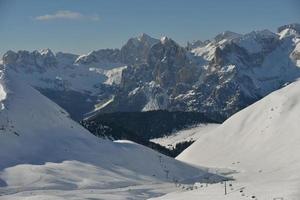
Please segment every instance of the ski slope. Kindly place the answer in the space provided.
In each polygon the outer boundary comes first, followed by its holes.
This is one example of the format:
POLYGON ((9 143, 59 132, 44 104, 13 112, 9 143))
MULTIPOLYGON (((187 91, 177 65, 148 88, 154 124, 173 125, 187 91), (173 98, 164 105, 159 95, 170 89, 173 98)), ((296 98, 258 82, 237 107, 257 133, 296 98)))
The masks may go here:
POLYGON ((208 169, 190 166, 174 159, 164 156, 152 150, 128 141, 121 141, 113 142, 95 137, 77 123, 71 120, 66 112, 61 108, 32 88, 11 74, 1 71, 1 103, 5 106, 0 112, 0 200, 13 199, 109 199, 146 199, 150 197, 159 196, 168 192, 178 190, 174 185, 174 181, 186 183, 192 183, 195 179, 202 180, 209 178, 213 181, 220 180, 218 176, 208 173, 208 169))
POLYGON ((176 158, 179 160, 196 165, 206 165, 210 167, 226 168, 235 171, 231 176, 236 180, 231 182, 232 186, 228 188, 228 195, 224 196, 224 185, 219 184, 211 185, 206 188, 183 193, 172 193, 160 198, 165 200, 170 199, 202 199, 200 200, 212 199, 216 200, 223 199, 253 199, 266 200, 281 199, 296 200, 300 199, 300 136, 299 132, 300 108, 300 81, 297 81, 280 90, 276 91, 254 104, 231 117, 215 130, 197 141, 176 158))

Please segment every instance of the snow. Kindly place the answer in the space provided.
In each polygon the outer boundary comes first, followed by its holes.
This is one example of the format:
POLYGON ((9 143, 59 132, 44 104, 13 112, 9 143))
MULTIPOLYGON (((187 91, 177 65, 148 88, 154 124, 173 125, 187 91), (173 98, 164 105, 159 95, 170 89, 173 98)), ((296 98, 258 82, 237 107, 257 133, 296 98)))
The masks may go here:
POLYGON ((136 39, 140 42, 148 43, 151 47, 152 46, 157 43, 158 43, 158 40, 154 38, 153 38, 150 36, 144 33, 143 33, 139 35, 136 39))
POLYGON ((136 87, 136 88, 129 92, 128 96, 131 96, 136 95, 140 88, 141 87, 136 87))
POLYGON ((39 51, 40 54, 44 56, 45 54, 45 56, 49 55, 53 55, 52 51, 48 48, 47 49, 43 49, 39 51))
POLYGON ((210 43, 205 46, 198 47, 190 51, 196 56, 200 56, 204 58, 205 60, 209 61, 213 60, 215 53, 216 47, 217 47, 214 43, 210 43))
POLYGON ((276 34, 268 30, 261 30, 259 31, 253 31, 250 33, 246 34, 234 41, 237 44, 245 49, 250 53, 253 54, 262 52, 264 49, 264 40, 269 39, 277 39, 278 37, 276 34))
POLYGON ((295 63, 297 67, 300 67, 300 39, 296 39, 295 42, 296 45, 294 50, 292 54, 292 57, 294 57, 295 63))
POLYGON ((219 126, 219 124, 200 124, 195 127, 179 131, 176 132, 171 135, 160 138, 151 139, 151 142, 153 142, 161 145, 167 148, 172 149, 176 147, 176 144, 183 142, 190 141, 195 141, 207 134, 219 126))
POLYGON ((113 95, 112 94, 111 98, 108 99, 105 103, 98 105, 96 105, 94 111, 96 111, 100 110, 108 105, 114 101, 115 96, 113 95))
POLYGON ((94 71, 90 71, 86 66, 75 66, 73 67, 66 67, 48 68, 46 73, 41 73, 37 71, 32 71, 32 73, 28 73, 26 68, 20 67, 17 69, 10 68, 11 73, 14 73, 17 78, 25 81, 31 85, 35 87, 41 88, 56 89, 60 89, 58 88, 72 90, 84 93, 86 91, 90 91, 93 93, 97 92, 97 88, 93 87, 97 84, 105 81, 106 77, 102 74, 96 73, 94 71))
POLYGON ((299 39, 294 51, 297 52, 299 52, 300 54, 300 39, 299 39))
POLYGON ((129 93, 129 95, 133 95, 142 90, 146 96, 147 100, 147 102, 144 106, 142 110, 143 112, 147 111, 156 110, 166 110, 168 105, 168 98, 169 98, 166 91, 164 91, 161 93, 157 93, 155 89, 160 88, 159 84, 155 83, 155 81, 152 81, 147 83, 142 87, 135 88, 134 90, 129 93))
POLYGON ((92 52, 87 55, 78 56, 73 54, 63 53, 59 52, 55 54, 49 49, 45 49, 43 50, 30 52, 26 51, 18 51, 17 53, 10 51, 4 55, 3 59, 5 59, 4 66, 19 79, 23 80, 32 86, 40 89, 71 90, 83 93, 89 92, 92 95, 96 95, 100 92, 97 86, 101 83, 112 84, 120 84, 121 79, 122 70, 126 68, 123 64, 109 62, 100 58, 93 62, 81 63, 77 63, 78 61, 87 57, 91 54, 92 55, 97 54, 97 52, 92 52))
POLYGON ((292 200, 298 200, 300 196, 300 177, 299 173, 300 165, 300 156, 298 152, 300 151, 299 119, 300 107, 300 80, 289 85, 282 89, 272 93, 266 97, 234 115, 227 120, 219 127, 197 141, 176 158, 176 159, 195 165, 207 165, 212 168, 214 167, 230 169, 236 171, 230 175, 236 180, 231 182, 233 189, 229 188, 230 193, 224 197, 224 185, 218 184, 209 185, 207 189, 197 189, 190 192, 174 192, 157 199, 199 199, 203 200, 208 199, 230 199, 234 200, 241 199, 250 199, 253 195, 257 199, 269 199, 280 198, 292 200), (245 188, 240 193, 240 188, 245 188))
POLYGON ((103 83, 110 85, 117 85, 121 83, 122 78, 122 74, 123 70, 127 68, 127 66, 122 66, 124 67, 119 67, 109 70, 108 70, 103 73, 107 76, 107 80, 103 83))
POLYGON ((234 71, 234 69, 237 67, 234 65, 226 65, 228 66, 223 66, 221 70, 219 71, 222 73, 228 73, 234 71))
POLYGON ((95 137, 77 123, 71 120, 65 111, 21 80, 16 78, 14 73, 5 73, 1 80, 1 87, 5 88, 7 94, 4 102, 5 108, 0 111, 0 199, 100 199, 145 199, 178 190, 174 185, 174 181, 191 183, 197 180, 203 181, 210 177, 212 182, 221 179, 217 176, 209 173, 207 168, 194 167, 160 154, 143 146, 130 142, 122 141, 114 142, 95 137))
POLYGON ((4 89, 2 85, 0 85, 0 104, 1 102, 0 110, 3 110, 4 108, 4 103, 3 105, 2 101, 5 100, 6 96, 6 91, 5 93, 4 89))
POLYGON ((224 31, 226 32, 223 32, 219 34, 214 38, 215 42, 222 44, 222 43, 236 39, 242 37, 242 35, 234 32, 228 31, 224 31))
POLYGON ((159 103, 158 103, 156 98, 150 98, 150 99, 147 103, 142 110, 143 112, 155 110, 160 110, 160 106, 159 103))
POLYGON ((163 45, 164 44, 168 41, 168 37, 164 36, 162 37, 161 37, 160 41, 163 45))
POLYGON ((291 29, 284 29, 284 30, 279 33, 278 33, 280 37, 280 39, 282 39, 289 36, 296 34, 297 34, 295 30, 291 29))
MULTIPOLYGON (((4 109, 4 104, 1 102, 6 99, 6 93, 3 86, 2 85, 0 81, 0 84, 0 111, 4 109)), ((3 75, 3 71, 0 70, 0 79, 1 81, 1 79, 3 75)))
POLYGON ((298 31, 293 28, 286 28, 284 29, 280 32, 278 34, 280 38, 281 39, 292 36, 292 37, 294 36, 299 37, 300 35, 298 31))

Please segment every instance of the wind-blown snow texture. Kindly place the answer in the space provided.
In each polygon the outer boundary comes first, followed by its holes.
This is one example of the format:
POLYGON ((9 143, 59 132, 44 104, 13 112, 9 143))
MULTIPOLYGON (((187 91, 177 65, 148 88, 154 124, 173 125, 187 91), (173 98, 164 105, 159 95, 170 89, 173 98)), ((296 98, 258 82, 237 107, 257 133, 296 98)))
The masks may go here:
POLYGON ((0 113, 0 199, 61 199, 88 199, 96 196, 106 199, 122 199, 124 194, 125 198, 144 199, 151 196, 157 196, 168 191, 176 190, 172 183, 176 180, 186 182, 192 181, 196 178, 207 177, 217 180, 217 176, 209 174, 206 169, 196 168, 162 155, 140 145, 127 141, 113 142, 95 137, 77 123, 71 120, 65 111, 25 83, 3 69, 1 73, 0 87, 5 89, 1 91, 1 102, 4 106, 0 113), (164 189, 159 189, 159 185, 164 189))
POLYGON ((176 159, 197 165, 206 165, 210 167, 226 168, 236 171, 232 178, 237 179, 231 183, 233 187, 228 187, 229 193, 225 198, 224 193, 224 186, 219 184, 210 186, 208 188, 187 193, 177 194, 171 194, 161 198, 162 199, 222 199, 241 199, 253 196, 258 199, 265 200, 281 197, 284 199, 296 200, 300 198, 300 177, 299 173, 300 165, 300 157, 299 153, 300 149, 299 121, 300 117, 300 80, 282 89, 271 94, 254 104, 234 115, 209 134, 199 138, 199 139, 181 154, 176 159))

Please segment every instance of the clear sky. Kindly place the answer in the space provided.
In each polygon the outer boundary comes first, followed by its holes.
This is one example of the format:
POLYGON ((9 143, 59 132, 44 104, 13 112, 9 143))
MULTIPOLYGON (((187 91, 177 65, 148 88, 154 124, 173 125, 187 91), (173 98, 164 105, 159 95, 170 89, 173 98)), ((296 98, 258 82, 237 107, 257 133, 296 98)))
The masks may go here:
POLYGON ((300 23, 300 0, 0 0, 0 55, 10 49, 15 50, 24 49, 28 50, 50 48, 55 51, 60 51, 78 53, 87 53, 92 50, 103 48, 119 48, 131 37, 144 32, 154 37, 169 36, 181 44, 198 39, 204 40, 212 38, 218 33, 228 30, 243 33, 266 28, 275 31, 281 25, 295 22, 300 23))

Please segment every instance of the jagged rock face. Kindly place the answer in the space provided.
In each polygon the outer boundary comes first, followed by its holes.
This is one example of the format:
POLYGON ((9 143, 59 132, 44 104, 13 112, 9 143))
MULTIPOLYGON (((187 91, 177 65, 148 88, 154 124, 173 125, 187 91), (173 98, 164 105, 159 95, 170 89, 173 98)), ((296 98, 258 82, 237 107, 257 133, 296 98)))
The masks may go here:
MULTIPOLYGON (((299 25, 292 24, 279 28, 280 33, 273 33, 267 30, 256 31, 243 35, 227 31, 220 34, 210 41, 203 42, 198 41, 183 48, 171 39, 165 37, 160 40, 154 39, 144 34, 136 38, 132 38, 120 49, 107 49, 95 51, 83 56, 61 53, 54 54, 49 50, 29 52, 23 51, 16 52, 8 51, 3 58, 3 63, 16 71, 23 73, 38 72, 47 76, 38 75, 39 81, 32 81, 33 85, 37 83, 43 88, 50 85, 52 89, 59 90, 72 89, 76 91, 97 97, 97 101, 100 100, 100 112, 129 111, 144 111, 160 109, 182 111, 199 111, 214 115, 218 115, 221 119, 225 119, 237 111, 256 101, 271 92, 300 77, 300 53, 299 25), (118 74, 118 84, 107 88, 103 86, 106 74, 118 74), (123 67, 121 73, 107 73, 110 69, 114 70, 125 65, 129 66, 123 67), (108 98, 110 103, 105 103, 108 98)), ((30 81, 34 76, 24 76, 30 81)), ((57 93, 50 92, 58 97, 57 93)))
POLYGON ((13 64, 16 63, 16 62, 18 58, 18 54, 13 51, 9 50, 11 51, 9 51, 4 54, 2 59, 3 63, 3 64, 7 64, 9 63, 13 64))
MULTIPOLYGON (((300 51, 294 51, 292 55, 292 56, 294 59, 295 60, 300 61, 300 51)), ((300 46, 300 45, 299 44, 299 46, 300 46)))
POLYGON ((160 85, 161 87, 166 88, 174 86, 180 83, 184 83, 188 84, 194 81, 196 77, 194 76, 196 70, 191 61, 187 55, 187 51, 172 40, 167 38, 163 38, 161 42, 157 44, 152 47, 149 53, 148 60, 147 59, 148 64, 153 70, 154 81, 160 85))
POLYGON ((110 69, 121 63, 124 65, 135 65, 142 64, 146 63, 146 60, 149 53, 150 48, 155 44, 159 42, 159 40, 153 38, 145 34, 143 34, 138 37, 132 38, 131 37, 128 41, 121 49, 103 49, 91 52, 87 55, 83 55, 79 57, 75 62, 76 63, 95 67, 101 65, 108 66, 109 62, 111 65, 110 69))
POLYGON ((149 51, 153 45, 159 42, 159 40, 153 38, 145 34, 143 34, 137 38, 133 38, 129 39, 127 43, 122 47, 120 51, 121 57, 122 62, 130 65, 135 64, 141 64, 146 63, 146 60, 148 56, 149 51))
POLYGON ((279 33, 287 29, 291 29, 294 30, 300 34, 300 24, 294 23, 295 24, 290 24, 282 26, 278 28, 278 33, 279 33))
POLYGON ((36 71, 41 72, 45 72, 48 68, 52 68, 57 66, 57 61, 53 53, 49 49, 45 49, 47 50, 28 52, 30 51, 18 51, 17 53, 12 51, 8 51, 3 57, 3 64, 9 65, 17 70, 16 66, 21 67, 27 72, 32 72, 36 70, 36 71))
POLYGON ((121 84, 122 98, 115 98, 114 102, 106 108, 106 111, 117 111, 113 109, 115 104, 121 105, 125 108, 128 104, 124 102, 130 102, 130 108, 134 104, 135 98, 138 97, 136 110, 153 110, 160 109, 194 111, 201 111, 212 115, 216 115, 221 119, 225 119, 232 114, 265 96, 267 94, 300 77, 300 70, 290 58, 297 59, 297 53, 295 50, 295 37, 286 37, 280 38, 279 35, 266 30, 261 31, 254 31, 248 34, 241 35, 230 32, 225 32, 219 35, 212 41, 208 44, 200 44, 200 51, 207 52, 212 55, 210 60, 200 54, 195 54, 193 50, 188 51, 189 48, 183 48, 170 39, 164 38, 150 49, 146 65, 131 67, 124 71, 121 84), (195 61, 199 58, 203 60, 200 62, 195 61))
POLYGON ((201 47, 207 44, 207 42, 210 42, 208 41, 202 42, 201 40, 197 40, 192 42, 187 42, 186 50, 187 48, 187 50, 191 50, 198 47, 201 47))
POLYGON ((118 49, 100 49, 102 50, 94 51, 91 52, 87 55, 79 56, 75 62, 76 64, 80 64, 85 65, 97 67, 97 66, 101 65, 101 67, 104 67, 109 66, 109 62, 112 65, 121 63, 121 57, 120 50, 118 49))
POLYGON ((90 70, 91 68, 86 64, 75 63, 76 58, 78 61, 78 55, 60 52, 56 54, 52 53, 49 49, 31 52, 27 51, 17 51, 19 52, 8 51, 3 57, 2 67, 9 71, 17 78, 25 81, 37 89, 46 96, 64 108, 72 115, 73 119, 80 120, 84 114, 94 109, 94 105, 109 97, 114 93, 114 89, 111 86, 104 84, 106 78, 102 68, 95 70, 90 70))
POLYGON ((230 40, 237 39, 243 36, 240 34, 229 31, 226 31, 222 33, 217 35, 214 39, 214 40, 216 43, 221 42, 224 40, 230 40))

